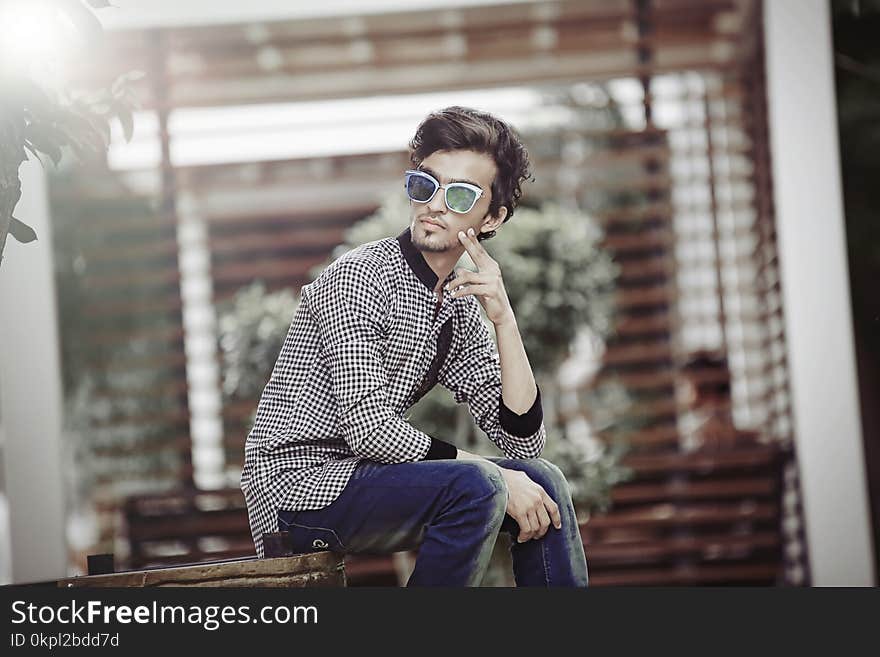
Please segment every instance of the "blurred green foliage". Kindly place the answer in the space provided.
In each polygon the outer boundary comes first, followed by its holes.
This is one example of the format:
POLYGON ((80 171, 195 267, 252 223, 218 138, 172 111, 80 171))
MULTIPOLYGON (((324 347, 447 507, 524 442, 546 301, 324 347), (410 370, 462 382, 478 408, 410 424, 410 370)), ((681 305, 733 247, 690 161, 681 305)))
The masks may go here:
POLYGON ((221 305, 219 319, 220 346, 224 365, 222 386, 225 398, 253 399, 259 396, 282 347, 290 322, 300 300, 288 288, 269 293, 262 281, 257 281, 238 291, 229 303, 221 305))

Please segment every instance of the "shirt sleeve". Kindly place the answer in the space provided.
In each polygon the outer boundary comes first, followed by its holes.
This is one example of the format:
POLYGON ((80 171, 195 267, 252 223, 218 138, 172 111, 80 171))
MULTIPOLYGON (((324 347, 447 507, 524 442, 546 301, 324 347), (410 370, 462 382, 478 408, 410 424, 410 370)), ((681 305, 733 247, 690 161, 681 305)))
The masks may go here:
POLYGON ((542 453, 546 438, 539 388, 532 406, 525 413, 517 414, 503 403, 500 362, 496 347, 477 309, 473 307, 467 314, 468 318, 463 341, 439 376, 440 383, 452 392, 457 403, 466 402, 475 422, 508 458, 536 458, 542 453))
POLYGON ((384 322, 388 315, 387 300, 373 268, 354 261, 340 260, 333 264, 313 285, 303 289, 303 297, 318 327, 322 344, 321 356, 331 373, 333 393, 338 404, 341 434, 355 455, 382 463, 395 463, 442 458, 455 458, 457 451, 453 445, 433 438, 415 428, 393 411, 387 400, 388 380, 382 357, 385 337, 384 322))

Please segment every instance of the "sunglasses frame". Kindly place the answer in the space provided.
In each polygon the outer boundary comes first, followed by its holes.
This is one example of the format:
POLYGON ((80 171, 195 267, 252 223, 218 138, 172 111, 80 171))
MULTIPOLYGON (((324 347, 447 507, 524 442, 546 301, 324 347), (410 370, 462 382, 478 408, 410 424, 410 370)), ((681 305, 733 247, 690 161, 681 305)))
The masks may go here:
POLYGON ((444 203, 449 210, 458 214, 466 214, 470 212, 484 193, 483 189, 477 186, 463 182, 453 182, 446 185, 442 185, 432 176, 424 171, 416 170, 406 170, 404 187, 407 191, 407 195, 410 200, 419 203, 429 203, 440 189, 444 189, 444 203), (471 191, 475 192, 475 197, 473 202, 467 210, 462 211, 452 208, 449 204, 447 196, 449 188, 462 187, 471 191), (409 181, 412 176, 416 176, 425 178, 434 183, 435 187, 433 192, 429 198, 424 201, 412 198, 409 193, 409 181))

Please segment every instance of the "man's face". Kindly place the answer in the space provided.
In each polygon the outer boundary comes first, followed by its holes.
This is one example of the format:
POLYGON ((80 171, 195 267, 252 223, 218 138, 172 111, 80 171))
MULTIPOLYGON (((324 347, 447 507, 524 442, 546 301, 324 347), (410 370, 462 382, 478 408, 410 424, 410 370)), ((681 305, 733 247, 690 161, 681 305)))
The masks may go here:
POLYGON ((448 209, 445 203, 444 190, 439 189, 428 203, 411 202, 410 221, 411 238, 413 245, 421 251, 440 252, 464 249, 457 236, 458 232, 473 228, 477 233, 490 231, 499 225, 506 215, 506 208, 501 207, 498 218, 487 215, 492 198, 491 185, 497 173, 497 167, 489 155, 468 150, 436 151, 423 160, 418 169, 430 174, 443 185, 453 182, 466 182, 480 187, 484 192, 467 214, 459 214, 448 209))

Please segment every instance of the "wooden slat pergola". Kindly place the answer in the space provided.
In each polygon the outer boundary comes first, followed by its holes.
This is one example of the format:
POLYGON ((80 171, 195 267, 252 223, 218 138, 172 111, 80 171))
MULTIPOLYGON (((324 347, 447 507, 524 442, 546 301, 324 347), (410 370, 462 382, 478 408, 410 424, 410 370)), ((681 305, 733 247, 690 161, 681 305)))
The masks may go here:
MULTIPOLYGON (((772 455, 745 465, 719 460, 695 469, 681 449, 676 388, 681 364, 696 344, 720 349, 730 358, 734 388, 730 405, 739 421, 785 451, 792 439, 768 148, 758 0, 615 0, 583 2, 569 0, 335 18, 120 32, 110 36, 100 74, 138 69, 149 72, 137 87, 145 110, 156 113, 160 162, 150 187, 151 206, 83 218, 81 229, 102 237, 85 248, 89 343, 97 347, 132 341, 145 344, 144 352, 91 363, 103 371, 135 367, 162 374, 163 386, 150 379, 149 391, 170 403, 150 413, 109 420, 133 424, 167 423, 165 438, 152 447, 181 456, 158 467, 174 481, 193 487, 191 444, 180 422, 188 418, 184 316, 181 226, 196 216, 204 231, 199 243, 210 256, 210 266, 200 274, 211 282, 210 302, 222 301, 253 280, 265 280, 270 289, 302 286, 351 225, 379 207, 378 190, 393 189, 408 160, 404 150, 181 167, 171 161, 175 139, 170 120, 176 110, 390 95, 404 108, 411 93, 515 87, 555 88, 633 80, 641 93, 619 105, 639 115, 638 123, 598 129, 558 127, 548 129, 559 142, 580 141, 593 147, 575 163, 556 152, 535 157, 540 177, 528 193, 539 199, 564 194, 588 207, 606 231, 605 246, 619 262, 617 336, 609 342, 601 377, 621 381, 635 397, 632 412, 640 428, 629 435, 638 478, 615 491, 615 511, 585 527, 585 539, 601 556, 592 575, 597 583, 786 582, 782 545, 800 540, 783 532, 783 494, 798 490, 791 456, 772 455), (755 543, 721 552, 729 561, 716 565, 705 546, 747 525, 755 543), (758 505, 759 515, 722 519, 718 503, 733 511, 741 504, 758 505), (629 197, 627 201, 590 207, 594 195, 629 197), (663 468, 651 470, 646 458, 665 457, 663 468), (638 534, 620 534, 619 529, 640 522, 638 534), (161 318, 156 326, 143 326, 143 317, 161 318), (663 113, 675 107, 675 121, 663 113), (615 541, 624 541, 617 559, 615 541)), ((85 175, 54 186, 57 209, 89 199, 97 205, 127 195, 124 184, 96 188, 85 175)), ((242 424, 256 401, 223 408, 225 460, 233 469, 243 456, 242 424)), ((101 394, 117 399, 126 392, 110 385, 101 394)), ((117 496, 107 492, 108 507, 117 508, 117 496)))

